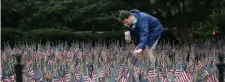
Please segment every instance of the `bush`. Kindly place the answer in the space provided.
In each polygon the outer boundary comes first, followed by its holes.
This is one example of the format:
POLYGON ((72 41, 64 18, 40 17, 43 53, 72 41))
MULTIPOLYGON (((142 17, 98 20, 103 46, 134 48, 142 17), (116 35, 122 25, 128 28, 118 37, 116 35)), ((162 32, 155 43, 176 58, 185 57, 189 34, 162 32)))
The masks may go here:
POLYGON ((1 28, 1 37, 2 43, 7 42, 11 43, 11 42, 15 43, 13 42, 19 42, 23 40, 24 36, 23 32, 15 29, 9 28, 1 28))
POLYGON ((5 46, 4 46, 6 43, 10 45, 10 47, 12 47, 13 48, 15 44, 17 44, 21 42, 22 42, 22 41, 24 37, 24 36, 23 32, 15 29, 9 28, 1 28, 1 49, 4 49, 5 46))
POLYGON ((64 41, 62 42, 66 41, 70 43, 71 42, 77 42, 75 41, 84 42, 97 41, 101 40, 112 39, 118 39, 122 36, 119 35, 122 33, 118 32, 114 32, 100 33, 94 33, 96 34, 88 33, 74 33, 66 30, 50 29, 37 29, 39 30, 35 30, 29 31, 25 33, 26 41, 39 42, 46 42, 48 41, 53 42, 64 41))
POLYGON ((54 29, 38 29, 36 30, 32 30, 25 33, 26 41, 30 41, 39 42, 39 41, 43 42, 50 41, 50 42, 55 41, 73 41, 73 40, 75 37, 73 33, 69 31, 54 29))

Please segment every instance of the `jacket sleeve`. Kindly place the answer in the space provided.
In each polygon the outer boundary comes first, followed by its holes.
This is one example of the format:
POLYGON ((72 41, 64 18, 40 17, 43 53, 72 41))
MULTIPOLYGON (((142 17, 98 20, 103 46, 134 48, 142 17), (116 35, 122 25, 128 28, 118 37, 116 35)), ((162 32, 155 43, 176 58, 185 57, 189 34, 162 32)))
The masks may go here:
POLYGON ((137 29, 136 28, 132 28, 124 26, 124 33, 126 31, 130 31, 131 35, 133 36, 137 34, 137 29))
POLYGON ((148 25, 148 21, 147 20, 143 20, 140 24, 140 37, 139 48, 144 49, 146 46, 148 38, 149 30, 148 25))

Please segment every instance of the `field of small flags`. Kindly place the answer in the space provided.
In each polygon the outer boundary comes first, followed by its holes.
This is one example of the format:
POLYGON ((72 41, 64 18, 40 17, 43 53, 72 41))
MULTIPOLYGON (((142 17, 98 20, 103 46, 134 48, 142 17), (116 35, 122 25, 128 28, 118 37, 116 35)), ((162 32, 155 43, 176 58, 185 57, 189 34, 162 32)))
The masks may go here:
POLYGON ((225 51, 224 41, 219 41, 214 44, 208 41, 208 42, 197 44, 193 44, 190 50, 188 46, 179 46, 171 45, 168 43, 163 42, 158 45, 155 51, 155 57, 157 58, 155 63, 150 63, 150 60, 146 58, 138 59, 134 57, 131 53, 135 47, 133 44, 126 43, 124 46, 120 46, 116 43, 111 43, 108 47, 99 43, 93 47, 89 44, 81 44, 75 43, 70 46, 66 44, 60 43, 52 47, 49 42, 44 45, 31 43, 22 45, 17 45, 12 49, 9 45, 5 44, 5 48, 1 52, 1 78, 2 82, 15 82, 16 76, 15 78, 14 65, 16 64, 15 55, 21 55, 22 57, 21 63, 24 67, 23 74, 23 82, 218 82, 218 73, 216 65, 218 63, 218 59, 217 54, 225 51))

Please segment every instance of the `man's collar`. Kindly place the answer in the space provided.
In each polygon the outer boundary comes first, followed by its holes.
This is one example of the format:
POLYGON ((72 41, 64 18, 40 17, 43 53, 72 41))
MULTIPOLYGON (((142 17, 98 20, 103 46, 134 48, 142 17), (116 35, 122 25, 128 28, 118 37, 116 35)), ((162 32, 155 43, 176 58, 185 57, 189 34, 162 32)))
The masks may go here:
POLYGON ((131 24, 136 24, 137 20, 137 18, 136 17, 132 15, 132 19, 133 23, 131 24))
POLYGON ((132 15, 132 26, 131 24, 132 28, 135 28, 135 26, 137 22, 137 18, 136 17, 132 15))

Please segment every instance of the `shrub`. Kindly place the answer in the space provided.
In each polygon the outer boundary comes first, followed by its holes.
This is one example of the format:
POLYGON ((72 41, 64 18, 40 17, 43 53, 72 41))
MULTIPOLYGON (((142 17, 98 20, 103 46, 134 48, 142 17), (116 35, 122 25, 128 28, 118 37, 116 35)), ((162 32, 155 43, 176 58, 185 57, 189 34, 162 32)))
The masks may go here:
POLYGON ((24 36, 23 32, 15 29, 9 28, 1 28, 1 39, 3 43, 6 42, 11 42, 9 43, 13 42, 17 42, 22 41, 22 40, 24 36))
POLYGON ((26 41, 43 42, 51 41, 49 42, 64 41, 71 42, 75 41, 84 42, 96 41, 110 39, 119 39, 121 37, 121 33, 119 32, 112 32, 96 33, 95 34, 89 33, 75 33, 70 31, 54 29, 37 29, 39 30, 35 30, 29 31, 25 33, 26 41))
POLYGON ((69 31, 54 29, 38 29, 36 30, 32 30, 25 33, 26 41, 33 41, 37 42, 39 41, 43 42, 50 41, 73 41, 73 40, 75 37, 73 33, 69 31))

